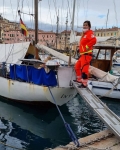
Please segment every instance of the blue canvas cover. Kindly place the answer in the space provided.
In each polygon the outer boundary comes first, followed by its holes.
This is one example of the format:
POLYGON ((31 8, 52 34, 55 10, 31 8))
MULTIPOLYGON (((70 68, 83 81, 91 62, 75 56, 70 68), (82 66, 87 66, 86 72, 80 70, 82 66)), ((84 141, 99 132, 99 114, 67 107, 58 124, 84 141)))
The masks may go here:
POLYGON ((52 86, 56 86, 57 84, 56 75, 55 77, 55 72, 52 70, 51 69, 49 73, 46 73, 44 68, 38 69, 37 69, 32 66, 16 65, 10 65, 10 78, 14 80, 20 79, 25 82, 31 82, 38 85, 52 86))

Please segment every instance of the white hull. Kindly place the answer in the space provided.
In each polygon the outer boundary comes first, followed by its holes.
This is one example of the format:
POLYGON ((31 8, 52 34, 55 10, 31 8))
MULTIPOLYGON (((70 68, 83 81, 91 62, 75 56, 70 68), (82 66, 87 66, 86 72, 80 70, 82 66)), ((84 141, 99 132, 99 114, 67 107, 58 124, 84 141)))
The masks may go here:
MULTIPOLYGON (((37 85, 25 82, 21 82, 13 80, 5 79, 7 78, 0 77, 0 84, 1 82, 0 91, 0 95, 7 98, 18 101, 29 102, 50 102, 54 103, 49 91, 48 87, 42 86, 37 85)), ((60 105, 60 106, 66 103, 73 98, 74 98, 77 93, 75 89, 74 88, 66 87, 52 87, 50 88, 58 105, 60 105)))
POLYGON ((109 95, 109 91, 113 88, 113 85, 110 83, 106 82, 92 81, 90 79, 88 84, 91 89, 92 92, 96 95, 107 97, 111 98, 120 99, 120 84, 118 84, 117 89, 112 90, 109 95))

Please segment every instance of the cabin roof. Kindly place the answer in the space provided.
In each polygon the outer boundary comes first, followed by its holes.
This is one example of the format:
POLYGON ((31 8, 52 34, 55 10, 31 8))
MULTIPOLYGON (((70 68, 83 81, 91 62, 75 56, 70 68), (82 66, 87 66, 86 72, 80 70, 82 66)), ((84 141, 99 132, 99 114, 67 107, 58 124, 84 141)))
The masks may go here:
POLYGON ((106 50, 110 49, 108 50, 113 49, 119 50, 118 49, 120 50, 120 46, 107 45, 94 45, 94 49, 108 49, 106 50))

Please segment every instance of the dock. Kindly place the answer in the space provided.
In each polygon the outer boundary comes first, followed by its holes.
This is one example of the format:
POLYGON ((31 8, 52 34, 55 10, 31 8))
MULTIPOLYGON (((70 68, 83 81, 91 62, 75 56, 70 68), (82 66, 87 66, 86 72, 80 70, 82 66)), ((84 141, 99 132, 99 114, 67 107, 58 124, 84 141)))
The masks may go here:
POLYGON ((78 139, 78 140, 80 143, 80 147, 75 147, 74 143, 72 142, 65 146, 59 146, 53 150, 66 150, 64 149, 71 150, 120 150, 120 118, 105 105, 96 95, 92 93, 92 92, 88 87, 86 88, 82 88, 80 84, 73 81, 72 80, 73 85, 76 89, 80 95, 85 101, 89 106, 98 116, 108 127, 109 130, 102 131, 98 133, 96 133, 86 137, 78 139))
POLYGON ((120 118, 105 105, 96 95, 92 93, 92 92, 88 87, 86 88, 81 88, 79 84, 75 82, 73 82, 73 85, 76 89, 80 95, 90 107, 98 116, 108 127, 111 131, 113 133, 120 139, 120 118))
POLYGON ((55 150, 120 150, 120 140, 109 130, 104 130, 106 131, 102 131, 98 133, 93 134, 83 138, 81 138, 78 140, 80 143, 80 147, 77 148, 77 146, 76 148, 73 142, 71 142, 67 145, 65 146, 59 146, 54 149, 55 150))

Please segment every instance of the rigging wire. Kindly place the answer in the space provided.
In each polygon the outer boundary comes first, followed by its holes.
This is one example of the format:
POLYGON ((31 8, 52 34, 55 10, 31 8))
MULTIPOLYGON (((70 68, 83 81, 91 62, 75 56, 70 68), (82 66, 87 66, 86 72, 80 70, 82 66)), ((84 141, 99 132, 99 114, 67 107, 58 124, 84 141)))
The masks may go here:
POLYGON ((62 27, 63 19, 62 21, 63 11, 62 10, 64 5, 64 1, 62 0, 61 13, 61 23, 60 32, 62 32, 62 27))
POLYGON ((22 0, 21 5, 22 5, 21 10, 22 11, 23 10, 23 6, 24 0, 22 0))
POLYGON ((117 16, 116 7, 115 0, 113 0, 114 8, 115 13, 116 25, 118 28, 118 21, 117 16))
POLYGON ((72 20, 72 16, 70 11, 70 7, 69 0, 67 0, 68 5, 68 9, 69 15, 70 20, 72 20))
POLYGON ((30 21, 31 27, 32 29, 32 24, 33 16, 35 16, 31 13, 30 9, 29 0, 27 0, 26 4, 27 2, 27 4, 30 16, 30 21))
POLYGON ((51 22, 52 31, 53 31, 53 27, 51 14, 51 9, 50 11, 51 8, 49 0, 48 0, 49 10, 51 22))
MULTIPOLYGON (((42 19, 41 14, 41 0, 39 4, 40 11, 39 15, 40 23, 42 19)), ((41 22, 39 26, 41 30, 42 27, 42 23, 41 22)))
POLYGON ((11 0, 10 1, 10 3, 12 11, 13 19, 14 17, 13 9, 12 5, 11 0))
POLYGON ((85 19, 87 19, 88 11, 88 4, 89 0, 87 0, 87 4, 86 13, 85 19))
MULTIPOLYGON (((11 46, 9 49, 8 55, 5 62, 7 61, 9 57, 12 52, 14 47, 14 42, 11 49, 11 46)), ((17 2, 18 6, 17 4, 16 17, 14 18, 16 22, 17 18, 17 15, 20 2, 20 0, 18 0, 17 2)), ((14 38, 14 40, 15 40, 15 39, 14 38)))
POLYGON ((86 4, 86 8, 85 5, 85 1, 83 0, 83 4, 84 12, 85 19, 87 19, 88 11, 88 4, 89 0, 87 0, 86 4))
POLYGON ((4 8, 5 0, 3 0, 3 19, 4 17, 4 8))
POLYGON ((54 5, 56 14, 56 18, 57 16, 57 11, 56 0, 53 0, 54 5))
MULTIPOLYGON (((34 14, 34 0, 32 0, 32 14, 34 14)), ((32 18, 33 27, 34 29, 35 23, 34 18, 32 18)))
MULTIPOLYGON (((47 13, 46 17, 46 21, 44 22, 47 22, 48 18, 48 17, 50 14, 50 10, 48 10, 47 13)), ((42 27, 42 17, 41 19, 41 29, 42 27)), ((48 24, 43 25, 46 27, 47 25, 48 24)), ((43 36, 44 36, 44 35, 43 34, 43 36)))
POLYGON ((83 0, 83 4, 84 12, 84 17, 85 15, 85 7, 84 0, 83 0))

